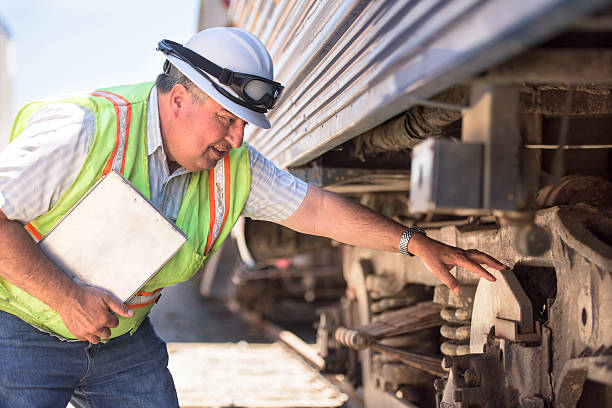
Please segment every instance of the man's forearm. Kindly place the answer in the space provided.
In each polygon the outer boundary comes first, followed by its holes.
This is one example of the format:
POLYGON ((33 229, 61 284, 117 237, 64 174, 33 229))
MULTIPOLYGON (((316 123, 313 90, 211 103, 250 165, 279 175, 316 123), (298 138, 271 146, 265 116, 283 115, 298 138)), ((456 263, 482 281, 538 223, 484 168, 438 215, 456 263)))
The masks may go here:
POLYGON ((343 243, 356 246, 395 252, 399 252, 399 241, 406 227, 363 206, 351 200, 310 185, 306 197, 298 210, 290 217, 281 224, 300 232, 332 238, 343 243))

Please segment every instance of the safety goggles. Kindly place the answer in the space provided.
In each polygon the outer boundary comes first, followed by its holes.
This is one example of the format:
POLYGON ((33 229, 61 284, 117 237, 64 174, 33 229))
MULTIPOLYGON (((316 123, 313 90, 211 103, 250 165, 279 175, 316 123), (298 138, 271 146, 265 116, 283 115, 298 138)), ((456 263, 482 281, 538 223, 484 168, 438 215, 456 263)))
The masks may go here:
POLYGON ((220 67, 192 50, 172 41, 166 39, 159 41, 157 50, 180 59, 188 64, 207 79, 220 93, 232 101, 256 112, 265 113, 274 107, 283 90, 283 86, 279 83, 262 77, 234 71, 220 67), (207 76, 209 75, 215 77, 223 86, 228 86, 239 96, 238 98, 230 93, 207 76))

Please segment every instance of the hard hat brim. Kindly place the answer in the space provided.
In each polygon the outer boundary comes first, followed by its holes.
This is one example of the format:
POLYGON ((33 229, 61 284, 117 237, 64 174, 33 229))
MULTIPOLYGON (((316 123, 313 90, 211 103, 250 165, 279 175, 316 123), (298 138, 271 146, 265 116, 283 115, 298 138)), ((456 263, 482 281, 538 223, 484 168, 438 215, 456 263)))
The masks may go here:
MULTIPOLYGON (((269 129, 271 125, 264 113, 255 112, 230 100, 215 89, 208 79, 198 72, 186 62, 178 58, 171 55, 166 55, 166 57, 171 63, 197 86, 208 95, 229 111, 235 115, 249 123, 264 129, 269 129)), ((208 77, 214 80, 214 78, 208 77)))

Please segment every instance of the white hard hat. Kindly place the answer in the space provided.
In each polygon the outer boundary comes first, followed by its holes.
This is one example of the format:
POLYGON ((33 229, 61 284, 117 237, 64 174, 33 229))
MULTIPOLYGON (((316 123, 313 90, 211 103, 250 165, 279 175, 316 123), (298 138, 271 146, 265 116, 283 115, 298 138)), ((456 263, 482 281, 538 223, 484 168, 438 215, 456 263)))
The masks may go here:
POLYGON ((160 41, 158 49, 166 54, 167 60, 207 94, 232 113, 246 121, 264 129, 270 128, 270 123, 264 113, 273 107, 283 88, 280 84, 273 81, 273 62, 266 48, 255 35, 242 29, 230 27, 215 27, 197 33, 182 46, 169 40, 160 41))

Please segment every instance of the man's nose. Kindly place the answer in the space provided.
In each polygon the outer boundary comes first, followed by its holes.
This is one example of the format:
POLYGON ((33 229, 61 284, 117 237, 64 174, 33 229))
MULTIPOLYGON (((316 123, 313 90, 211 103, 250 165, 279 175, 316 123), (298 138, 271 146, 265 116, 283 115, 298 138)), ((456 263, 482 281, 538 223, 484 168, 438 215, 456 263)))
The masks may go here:
POLYGON ((239 148, 242 144, 244 136, 244 124, 239 122, 232 125, 226 137, 232 148, 239 148))

